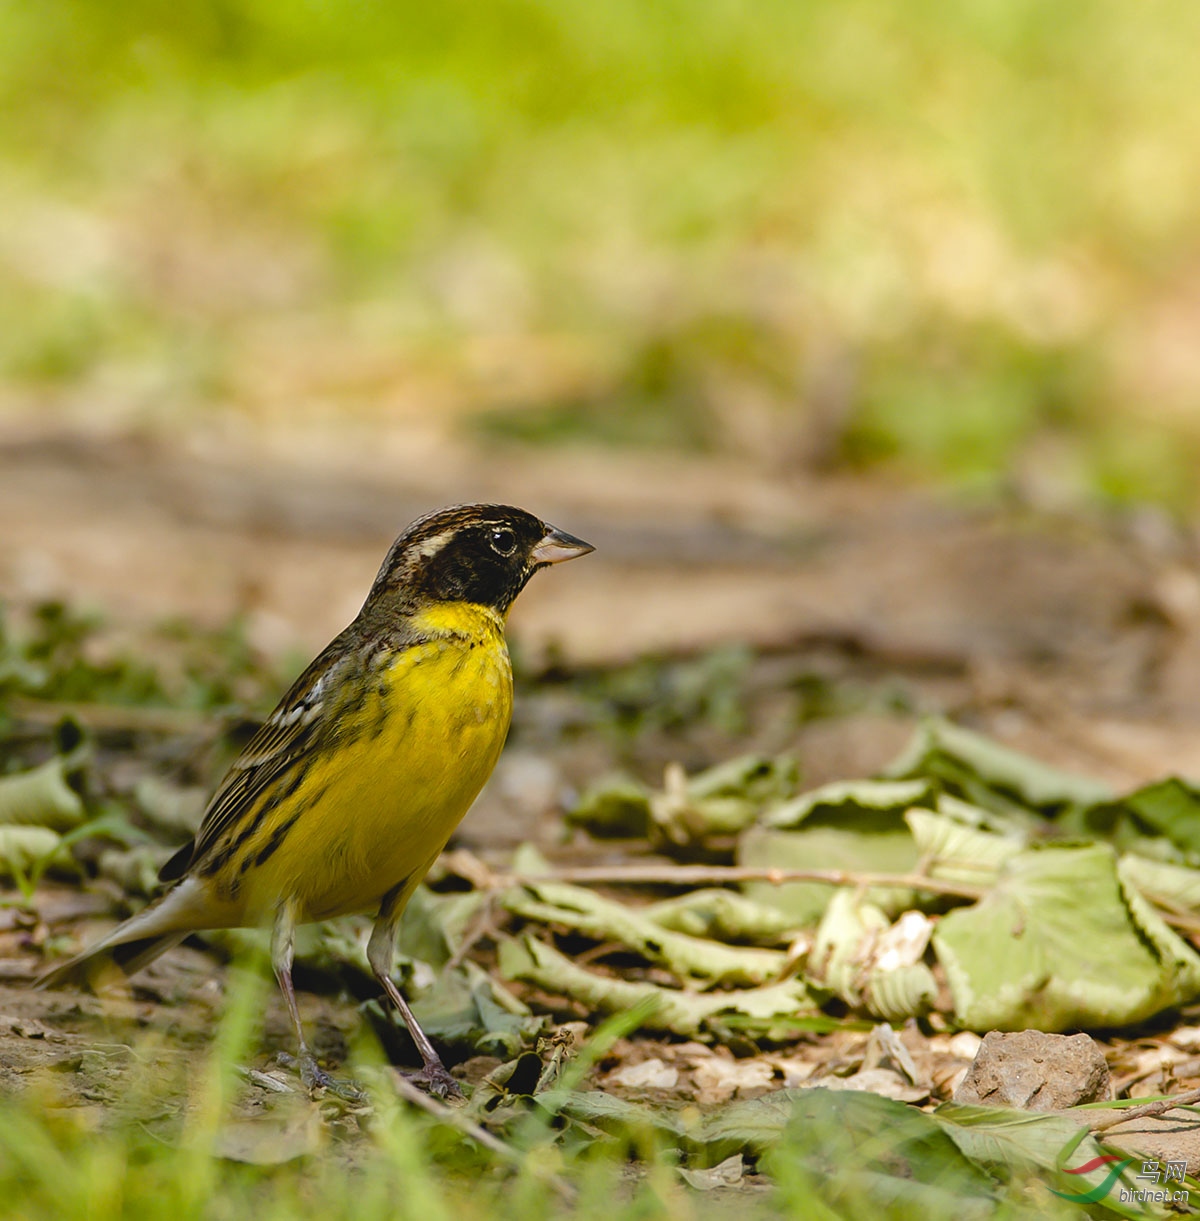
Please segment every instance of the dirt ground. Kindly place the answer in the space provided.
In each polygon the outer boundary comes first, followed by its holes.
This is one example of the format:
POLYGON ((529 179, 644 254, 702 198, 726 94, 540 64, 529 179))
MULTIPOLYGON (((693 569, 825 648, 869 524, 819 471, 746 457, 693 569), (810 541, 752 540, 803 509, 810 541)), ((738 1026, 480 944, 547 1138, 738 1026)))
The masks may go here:
MULTIPOLYGON (((549 658, 570 669, 616 666, 646 655, 683 656, 734 642, 776 659, 829 656, 905 685, 920 705, 977 718, 986 730, 1055 762, 1128 783, 1170 771, 1200 774, 1200 572, 1194 534, 1150 512, 1118 519, 1058 517, 1016 505, 977 507, 875 480, 825 480, 712 459, 547 450, 485 450, 436 436, 420 444, 407 434, 375 448, 309 436, 300 443, 195 436, 171 444, 161 438, 44 433, 27 426, 0 435, 0 597, 17 606, 53 596, 103 609, 119 633, 170 617, 219 624, 244 613, 252 642, 267 652, 311 655, 354 615, 391 537, 412 517, 437 505, 470 499, 518 502, 595 543, 598 551, 585 562, 532 583, 512 613, 511 634, 534 669, 549 658)), ((826 742, 805 763, 825 777, 826 742)))
MULTIPOLYGON (((1200 777, 1200 577, 1194 536, 1157 516, 1061 518, 1019 504, 976 506, 875 480, 823 479, 707 459, 542 450, 482 450, 433 434, 369 445, 359 437, 262 439, 199 433, 186 439, 41 431, 27 422, 0 444, 0 597, 18 610, 48 596, 105 608, 114 636, 135 642, 144 626, 172 615, 215 625, 243 612, 251 642, 268 654, 313 653, 353 615, 391 538, 413 515, 446 502, 491 499, 517 502, 596 544, 595 556, 535 580, 514 611, 511 630, 528 676, 507 755, 461 832, 459 844, 495 861, 526 838, 573 859, 612 859, 605 845, 560 841, 562 795, 618 764, 655 780, 673 758, 695 768, 747 750, 795 751, 808 784, 874 773, 894 755, 922 713, 940 711, 1052 763, 1129 787, 1172 772, 1200 777), (647 655, 682 669, 729 646, 750 648, 737 662, 736 687, 744 718, 736 728, 710 717, 659 723, 623 740, 595 729, 577 690, 599 676, 626 673, 647 655)), ((58 885, 41 888, 38 922, 15 906, 0 906, 0 1090, 20 1090, 49 1066, 81 1106, 117 1105, 123 1066, 153 1042, 164 1064, 203 1044, 222 1005, 223 977, 210 954, 184 946, 146 973, 126 1001, 27 990, 38 963, 34 940, 112 916, 113 894, 58 885)), ((307 991, 301 1000, 321 1054, 340 1060, 360 1021, 353 1005, 307 991)), ((290 1041, 281 1004, 270 999, 263 1059, 290 1041)), ((1138 1078, 1136 1043, 1112 1043, 1109 1055, 1122 1080, 1138 1078)), ((625 1049, 625 1067, 652 1055, 634 1042, 625 1049)))

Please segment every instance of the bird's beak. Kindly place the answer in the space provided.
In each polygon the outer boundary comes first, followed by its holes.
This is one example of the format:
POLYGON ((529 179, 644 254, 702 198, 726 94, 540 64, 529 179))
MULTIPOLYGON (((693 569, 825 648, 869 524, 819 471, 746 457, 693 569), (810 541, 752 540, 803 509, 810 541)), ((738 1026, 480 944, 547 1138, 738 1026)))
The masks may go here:
POLYGON ((592 552, 595 548, 582 540, 561 530, 548 525, 546 533, 530 554, 535 564, 553 564, 566 561, 592 552))

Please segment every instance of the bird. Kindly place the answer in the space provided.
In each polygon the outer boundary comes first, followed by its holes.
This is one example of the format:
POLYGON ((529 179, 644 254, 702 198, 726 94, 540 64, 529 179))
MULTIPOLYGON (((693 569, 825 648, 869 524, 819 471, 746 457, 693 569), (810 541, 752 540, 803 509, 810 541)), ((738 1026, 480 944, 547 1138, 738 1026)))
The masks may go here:
POLYGON ((196 835, 164 864, 158 877, 169 889, 92 946, 41 976, 34 986, 46 988, 87 981, 106 959, 131 976, 196 930, 270 925, 272 965, 296 1036, 300 1078, 310 1090, 338 1084, 318 1064, 304 1037, 292 977, 296 926, 353 913, 376 913, 366 953, 372 972, 406 1024, 424 1065, 412 1078, 438 1097, 461 1094, 391 977, 398 926, 405 907, 497 764, 511 723, 513 688, 505 625, 510 607, 536 570, 593 552, 593 546, 512 505, 470 504, 443 508, 416 519, 393 541, 357 617, 310 663, 235 760, 209 800, 196 835))

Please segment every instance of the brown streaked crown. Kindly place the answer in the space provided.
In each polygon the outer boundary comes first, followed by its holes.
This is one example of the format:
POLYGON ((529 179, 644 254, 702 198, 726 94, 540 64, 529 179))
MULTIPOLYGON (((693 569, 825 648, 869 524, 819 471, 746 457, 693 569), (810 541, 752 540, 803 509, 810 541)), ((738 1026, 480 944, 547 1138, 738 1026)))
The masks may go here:
POLYGON ((479 504, 454 506, 436 511, 415 520, 394 542, 379 571, 366 603, 390 595, 411 606, 430 601, 461 601, 489 606, 504 615, 535 571, 554 560, 545 558, 547 540, 560 540, 567 549, 558 559, 586 553, 592 547, 560 532, 524 510, 506 505, 479 504))

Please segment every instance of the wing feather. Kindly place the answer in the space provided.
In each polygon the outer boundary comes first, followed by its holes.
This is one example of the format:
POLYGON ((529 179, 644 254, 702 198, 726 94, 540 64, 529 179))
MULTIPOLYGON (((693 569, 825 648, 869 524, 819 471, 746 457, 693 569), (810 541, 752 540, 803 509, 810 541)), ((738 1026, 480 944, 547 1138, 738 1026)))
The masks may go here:
POLYGON ((194 839, 171 858, 160 871, 160 880, 170 881, 192 873, 276 782, 319 748, 337 728, 340 717, 357 692, 361 696, 361 684, 346 681, 354 671, 370 663, 370 652, 345 639, 351 629, 347 629, 318 655, 287 692, 280 703, 242 751, 211 798, 194 839))

